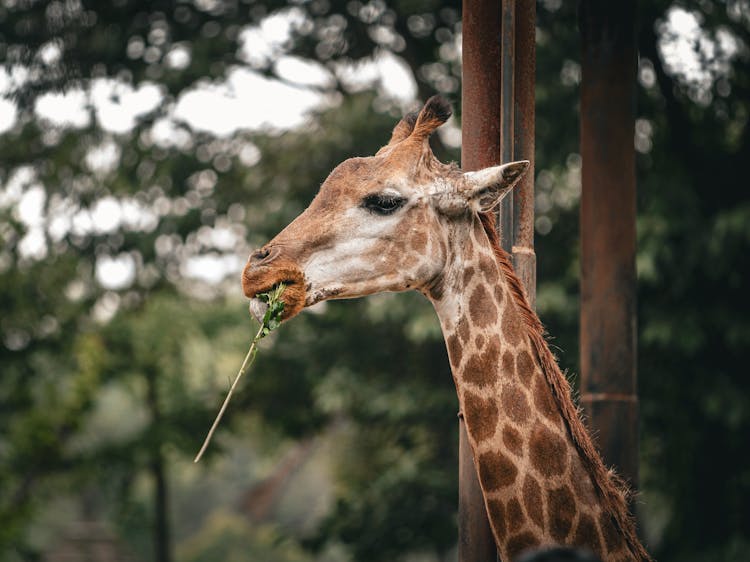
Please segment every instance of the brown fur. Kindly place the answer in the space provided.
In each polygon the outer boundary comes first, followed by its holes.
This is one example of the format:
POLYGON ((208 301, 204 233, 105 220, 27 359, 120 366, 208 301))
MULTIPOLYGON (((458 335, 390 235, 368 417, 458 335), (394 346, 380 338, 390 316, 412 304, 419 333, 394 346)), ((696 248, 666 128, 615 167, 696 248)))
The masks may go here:
POLYGON ((567 467, 568 457, 566 450, 566 445, 562 438, 552 432, 543 425, 537 424, 533 430, 529 441, 530 459, 533 466, 544 476, 548 478, 558 475, 562 475, 565 471, 567 467))
POLYGON ((518 470, 513 462, 500 452, 488 452, 480 455, 478 464, 480 480, 487 490, 491 491, 512 485, 515 481, 518 473, 518 470))
POLYGON ((514 453, 519 456, 522 456, 523 452, 523 438, 519 431, 510 426, 504 426, 502 434, 503 442, 510 452, 514 453))
POLYGON ((548 515, 550 532, 553 538, 561 542, 565 540, 570 532, 573 524, 573 520, 577 512, 575 498, 571 490, 566 485, 562 487, 548 491, 548 515))
POLYGON ((523 488, 523 492, 524 504, 531 520, 535 522, 543 531, 545 527, 544 520, 544 506, 541 489, 540 485, 531 474, 527 474, 524 481, 523 488))
POLYGON ((510 561, 513 562, 518 559, 519 556, 529 549, 539 546, 539 541, 530 531, 525 531, 510 538, 507 544, 507 549, 510 557, 510 561))
POLYGON ((494 383, 494 374, 493 367, 498 364, 500 357, 500 349, 501 345, 498 337, 494 336, 489 341, 483 351, 474 353, 467 360, 466 366, 463 372, 463 377, 465 381, 482 387, 489 386, 494 383))
POLYGON ((477 395, 467 391, 464 398, 464 415, 466 419, 466 426, 476 441, 482 441, 492 436, 496 429, 498 414, 498 408, 492 400, 484 399, 477 395))
POLYGON ((572 401, 570 387, 547 344, 543 326, 537 315, 530 307, 524 290, 512 267, 508 254, 500 247, 493 214, 482 213, 480 217, 484 228, 492 245, 501 271, 510 285, 512 294, 526 325, 526 332, 537 354, 542 370, 552 391, 560 412, 598 495, 601 499, 605 518, 608 513, 611 519, 610 526, 619 530, 634 558, 640 561, 651 561, 652 559, 637 538, 634 521, 628 510, 627 503, 629 492, 620 478, 605 467, 588 434, 581 420, 580 413, 572 401))

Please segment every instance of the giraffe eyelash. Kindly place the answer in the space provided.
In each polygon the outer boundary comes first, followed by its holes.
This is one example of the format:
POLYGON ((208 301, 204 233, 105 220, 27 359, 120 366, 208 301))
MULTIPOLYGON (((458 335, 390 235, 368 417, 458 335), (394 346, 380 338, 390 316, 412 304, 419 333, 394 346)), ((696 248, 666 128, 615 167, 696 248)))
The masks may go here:
POLYGON ((376 214, 383 215, 389 215, 395 212, 405 204, 406 198, 397 195, 381 194, 372 194, 365 197, 362 201, 362 207, 376 214))

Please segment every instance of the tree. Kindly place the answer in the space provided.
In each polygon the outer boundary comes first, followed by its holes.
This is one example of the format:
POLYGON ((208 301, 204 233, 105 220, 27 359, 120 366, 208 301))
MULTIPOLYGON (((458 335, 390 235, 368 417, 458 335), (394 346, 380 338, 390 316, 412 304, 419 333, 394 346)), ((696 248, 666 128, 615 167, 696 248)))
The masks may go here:
MULTIPOLYGON (((75 490, 85 508, 114 520, 144 555, 157 543, 160 560, 168 559, 168 477, 198 446, 223 388, 215 385, 243 352, 244 315, 240 303, 222 295, 239 295, 235 280, 206 282, 194 276, 244 257, 302 210, 332 167, 348 156, 374 153, 403 109, 371 84, 353 81, 351 65, 368 60, 398 60, 413 74, 418 98, 438 91, 458 99, 460 88, 460 4, 412 2, 242 2, 238 1, 152 2, 120 0, 113 2, 6 2, 0 13, 5 70, 0 108, 7 117, 0 139, 0 238, 0 330, 4 346, 0 348, 0 543, 18 559, 36 555, 27 530, 63 483, 75 490), (296 80, 288 65, 303 64, 319 78, 302 87, 313 90, 319 110, 304 128, 286 133, 226 128, 219 137, 181 120, 176 108, 203 83, 213 85, 251 71, 289 83, 296 80), (89 433, 110 392, 129 397, 135 430, 125 435, 89 433), (134 492, 143 473, 162 485, 149 506, 134 492), (270 45, 251 47, 271 21, 283 31, 270 45), (45 103, 65 91, 67 111, 50 116, 45 103), (204 388, 185 386, 185 374, 199 365, 204 388), (141 538, 149 525, 158 530, 153 541, 141 538)), ((635 140, 639 155, 639 337, 643 435, 644 530, 658 559, 739 559, 748 542, 748 408, 741 360, 750 338, 744 283, 750 221, 742 165, 750 152, 748 14, 745 2, 640 2, 639 116, 635 140), (669 54, 675 37, 689 40, 680 57, 669 54)), ((316 533, 303 537, 310 552, 339 544, 357 560, 394 559, 416 550, 444 556, 452 546, 455 487, 455 403, 442 341, 431 311, 419 297, 401 295, 328 305, 324 314, 296 318, 262 351, 253 377, 233 404, 224 426, 234 432, 255 415, 264 431, 299 439, 333 426, 343 427, 336 463, 336 503, 316 533)), ((537 197, 538 307, 566 366, 575 374, 577 362, 577 209, 580 163, 577 153, 578 39, 574 6, 546 0, 538 6, 537 61, 537 197)), ((217 536, 242 528, 213 519, 217 536)), ((458 157, 448 138, 438 149, 446 160, 458 157)), ((195 552, 210 552, 210 546, 198 540, 195 552)))

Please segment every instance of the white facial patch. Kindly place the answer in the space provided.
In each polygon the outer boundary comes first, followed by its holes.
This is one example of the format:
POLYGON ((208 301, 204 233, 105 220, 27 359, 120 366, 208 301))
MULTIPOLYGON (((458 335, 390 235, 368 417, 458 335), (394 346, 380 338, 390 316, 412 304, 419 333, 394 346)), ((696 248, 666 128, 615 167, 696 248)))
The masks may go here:
MULTIPOLYGON (((381 276, 388 257, 382 254, 378 256, 376 249, 403 218, 397 213, 391 216, 371 216, 365 209, 355 207, 348 210, 341 219, 341 223, 350 226, 350 235, 339 238, 333 245, 317 250, 302 267, 312 294, 318 293, 326 295, 343 291, 354 293, 358 285, 371 282, 381 276), (373 260, 374 255, 379 257, 373 260)), ((402 196, 398 191, 391 190, 397 196, 402 196)))

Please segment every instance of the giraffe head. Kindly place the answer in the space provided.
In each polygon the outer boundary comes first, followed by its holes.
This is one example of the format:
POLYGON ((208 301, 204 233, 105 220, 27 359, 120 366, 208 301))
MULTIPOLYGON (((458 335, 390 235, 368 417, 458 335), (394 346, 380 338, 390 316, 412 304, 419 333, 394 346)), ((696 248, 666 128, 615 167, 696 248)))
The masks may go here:
POLYGON ((283 319, 291 318, 307 306, 332 298, 352 298, 385 291, 419 290, 429 294, 439 282, 448 257, 451 234, 464 223, 468 228, 475 213, 491 211, 517 182, 528 167, 528 161, 514 162, 473 172, 463 172, 455 166, 440 163, 430 150, 429 135, 449 118, 451 110, 447 102, 438 96, 429 99, 421 111, 406 116, 395 126, 390 141, 373 156, 347 159, 333 170, 308 208, 270 242, 250 255, 242 275, 244 294, 251 299, 281 282, 288 286, 282 297, 285 304, 283 319))

